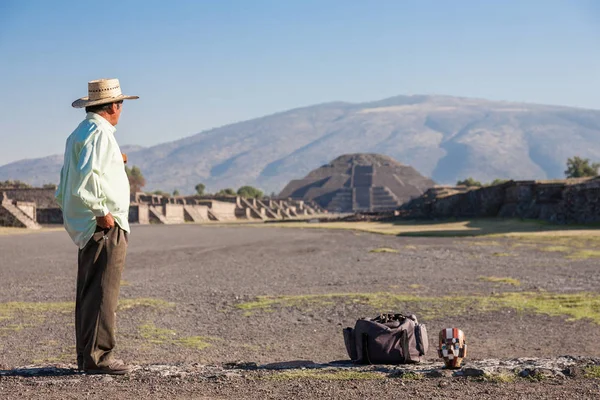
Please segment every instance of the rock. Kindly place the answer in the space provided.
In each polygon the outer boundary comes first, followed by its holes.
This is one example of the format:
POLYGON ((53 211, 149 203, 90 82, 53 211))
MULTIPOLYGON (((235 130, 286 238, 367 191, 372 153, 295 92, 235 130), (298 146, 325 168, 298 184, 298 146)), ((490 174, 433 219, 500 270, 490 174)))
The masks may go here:
POLYGON ((569 377, 576 378, 581 377, 585 375, 585 371, 580 367, 576 366, 570 366, 562 370, 562 374, 569 377))
POLYGON ((443 380, 439 382, 438 387, 443 388, 445 388, 449 386, 449 382, 444 380, 443 380))
POLYGON ((388 376, 388 377, 393 378, 400 378, 407 372, 404 370, 398 369, 400 370, 395 370, 389 373, 388 376))
POLYGON ((462 375, 464 376, 477 377, 482 376, 486 373, 485 372, 483 369, 475 368, 463 368, 462 371, 462 375))
POLYGON ((295 360, 293 361, 272 363, 261 366, 261 368, 278 370, 285 369, 290 369, 301 368, 314 367, 319 366, 312 361, 308 360, 295 360))
POLYGON ((563 373, 562 372, 544 368, 535 368, 530 372, 530 376, 536 379, 543 380, 541 379, 556 378, 560 378, 564 379, 565 377, 563 373))
POLYGON ((236 369, 253 370, 258 369, 258 365, 254 362, 229 362, 231 363, 226 363, 224 364, 224 368, 229 369, 236 369))
POLYGON ((114 378, 113 378, 109 376, 105 376, 99 381, 102 383, 109 383, 114 381, 114 378))
POLYGON ((432 370, 426 373, 425 375, 430 378, 444 378, 451 377, 454 375, 454 371, 447 369, 435 369, 437 370, 432 370))

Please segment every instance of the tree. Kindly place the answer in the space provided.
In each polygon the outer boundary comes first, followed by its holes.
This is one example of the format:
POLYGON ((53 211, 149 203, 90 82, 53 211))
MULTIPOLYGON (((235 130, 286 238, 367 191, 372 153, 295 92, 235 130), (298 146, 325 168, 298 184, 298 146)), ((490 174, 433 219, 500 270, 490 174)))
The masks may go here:
POLYGON ((0 188, 7 188, 16 189, 31 188, 31 185, 28 184, 19 180, 11 181, 13 180, 7 180, 3 182, 0 182, 0 188))
POLYGON ((52 183, 47 183, 42 186, 43 189, 50 189, 55 190, 57 189, 57 185, 52 183))
POLYGON ((203 196, 205 193, 206 186, 202 183, 198 183, 195 187, 195 189, 197 193, 199 196, 203 196))
POLYGON ((136 193, 141 191, 141 189, 146 185, 146 181, 141 172, 140 168, 136 166, 130 168, 126 166, 125 168, 127 175, 132 193, 136 193))
POLYGON ((262 198, 264 193, 260 190, 251 186, 243 186, 238 189, 237 194, 238 195, 242 197, 249 198, 262 198))
POLYGON ((594 163, 590 165, 590 160, 581 158, 577 156, 567 159, 567 168, 564 172, 566 177, 570 178, 591 177, 598 176, 598 171, 600 167, 600 163, 594 163))
POLYGON ((225 188, 227 189, 222 189, 215 194, 217 196, 235 196, 236 194, 235 190, 231 188, 225 188))
POLYGON ((180 193, 176 188, 173 192, 173 196, 179 196, 180 194, 180 193))
POLYGON ((490 184, 490 186, 493 186, 502 184, 507 182, 509 181, 505 179, 495 178, 490 184))
POLYGON ((477 187, 481 187, 482 185, 482 183, 478 181, 471 177, 461 181, 457 181, 457 186, 477 187))
POLYGON ((158 195, 165 197, 170 197, 172 196, 168 193, 161 190, 157 190, 153 192, 151 194, 158 195))

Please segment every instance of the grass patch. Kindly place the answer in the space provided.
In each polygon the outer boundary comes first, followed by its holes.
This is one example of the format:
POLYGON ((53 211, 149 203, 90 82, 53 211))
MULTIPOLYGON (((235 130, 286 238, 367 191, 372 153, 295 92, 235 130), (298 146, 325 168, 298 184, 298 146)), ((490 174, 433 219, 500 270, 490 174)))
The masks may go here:
POLYGON ((412 381, 421 380, 423 379, 423 375, 412 371, 409 371, 405 372, 399 377, 403 380, 408 381, 412 381))
POLYGON ((600 250, 579 250, 574 252, 567 256, 566 257, 566 258, 573 259, 579 259, 577 260, 595 258, 600 258, 600 250))
POLYGON ((28 327, 35 326, 32 324, 10 324, 0 328, 0 336, 2 336, 2 333, 11 332, 18 332, 28 327))
POLYGON ((509 284, 507 285, 517 286, 517 287, 521 285, 520 281, 516 279, 508 277, 500 277, 490 276, 488 277, 484 276, 480 276, 478 279, 481 281, 496 283, 509 284))
POLYGON ((130 299, 125 299, 119 300, 118 311, 126 310, 134 308, 146 307, 160 309, 168 308, 176 306, 175 304, 161 299, 151 298, 132 298, 130 299))
POLYGON ((417 248, 417 246, 413 245, 405 245, 404 248, 408 250, 416 250, 417 248))
MULTIPOLYGON (((28 319, 40 319, 47 315, 52 313, 69 314, 74 312, 75 302, 8 302, 6 303, 0 303, 0 322, 4 320, 10 320, 18 316, 28 319)), ((119 301, 119 310, 124 310, 141 307, 162 308, 174 306, 174 304, 160 299, 146 298, 138 298, 136 299, 124 299, 119 301)), ((31 325, 21 324, 26 327, 31 325)))
POLYGON ((490 374, 486 373, 483 377, 483 381, 487 382, 498 383, 511 383, 516 381, 517 377, 517 375, 513 373, 503 372, 499 372, 501 373, 494 374, 490 374))
POLYGON ((161 328, 157 328, 153 323, 147 323, 139 327, 140 335, 149 342, 155 344, 162 344, 167 342, 171 343, 173 341, 173 337, 177 333, 173 330, 161 328))
POLYGON ((585 373, 585 377, 590 378, 600 378, 600 365, 595 365, 591 366, 588 366, 584 368, 585 373))
POLYGON ((475 241, 470 241, 465 244, 467 244, 471 246, 487 246, 491 247, 495 246, 499 246, 501 245, 500 242, 496 241, 488 240, 473 240, 475 241))
POLYGON ((347 370, 327 372, 316 370, 303 369, 305 370, 298 370, 288 371, 267 375, 265 379, 280 381, 298 380, 299 379, 335 381, 368 380, 384 379, 383 374, 367 371, 364 372, 347 370))
POLYGON ((295 228, 310 229, 335 229, 350 230, 397 236, 414 236, 455 237, 470 236, 505 237, 515 237, 519 236, 528 238, 548 235, 552 236, 561 235, 586 236, 595 236, 600 242, 600 230, 588 229, 577 226, 552 225, 537 220, 495 219, 448 220, 444 222, 430 221, 405 221, 383 222, 326 222, 311 224, 303 222, 292 222, 272 224, 264 224, 252 225, 259 227, 295 228))
POLYGON ((418 284, 411 284, 410 283, 409 288, 414 289, 419 289, 423 287, 422 285, 418 284))
POLYGON ((556 246, 550 246, 544 247, 540 249, 541 251, 550 252, 563 252, 567 253, 571 251, 572 249, 571 247, 559 245, 554 245, 556 246))
POLYGON ((445 315, 451 310, 456 315, 477 312, 485 312, 494 311, 504 308, 509 308, 524 312, 529 312, 555 316, 565 316, 570 320, 578 320, 587 319, 600 325, 600 294, 590 293, 556 294, 544 292, 516 292, 506 293, 490 296, 459 296, 423 297, 412 295, 383 292, 375 293, 348 293, 316 295, 278 296, 260 296, 254 301, 238 304, 236 307, 250 315, 255 312, 280 308, 297 308, 301 309, 330 306, 341 303, 346 304, 354 303, 369 306, 376 310, 415 309, 423 319, 431 319, 445 315))
POLYGON ((46 303, 38 302, 8 302, 6 303, 0 303, 0 321, 12 319, 15 315, 20 314, 26 316, 30 316, 43 315, 49 313, 69 313, 73 311, 74 307, 74 302, 50 302, 46 303))
POLYGON ((399 253, 399 251, 395 249, 383 247, 382 248, 378 248, 370 250, 369 253, 399 253))
POLYGON ((491 254, 496 257, 509 257, 514 255, 510 253, 500 252, 494 252, 496 253, 491 254))
POLYGON ((212 345, 208 341, 218 341, 223 339, 205 336, 194 336, 178 338, 176 336, 178 335, 176 331, 169 329, 156 327, 153 323, 146 323, 139 327, 140 334, 147 342, 160 345, 165 344, 169 344, 181 346, 198 350, 202 350, 212 345))
POLYGON ((202 350, 212 345, 207 340, 217 340, 217 338, 213 338, 204 336, 192 336, 190 337, 186 337, 176 340, 175 343, 184 347, 192 348, 198 350, 202 350))

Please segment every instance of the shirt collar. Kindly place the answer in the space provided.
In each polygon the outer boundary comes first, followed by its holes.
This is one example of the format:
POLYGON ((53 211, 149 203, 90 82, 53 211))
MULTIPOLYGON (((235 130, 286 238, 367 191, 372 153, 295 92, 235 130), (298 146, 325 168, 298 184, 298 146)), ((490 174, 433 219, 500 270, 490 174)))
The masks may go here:
POLYGON ((92 112, 88 112, 86 116, 86 119, 91 120, 93 120, 101 125, 105 129, 114 134, 116 132, 116 128, 109 122, 103 117, 100 115, 92 112))

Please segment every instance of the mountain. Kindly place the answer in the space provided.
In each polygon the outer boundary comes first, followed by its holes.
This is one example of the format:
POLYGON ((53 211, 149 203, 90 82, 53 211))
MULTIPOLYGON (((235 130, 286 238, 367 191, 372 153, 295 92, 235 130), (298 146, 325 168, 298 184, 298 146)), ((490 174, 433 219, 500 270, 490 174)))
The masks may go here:
MULTIPOLYGON (((59 180, 64 156, 62 154, 33 159, 25 159, 10 163, 0 167, 0 181, 9 180, 20 180, 35 186, 42 186, 43 184, 52 183, 57 184, 59 180)), ((143 146, 127 145, 121 146, 121 151, 128 154, 143 149, 143 146)))
MULTIPOLYGON (((243 185, 257 186, 267 192, 280 191, 289 180, 303 178, 312 170, 343 154, 352 153, 375 153, 387 155, 441 184, 450 184, 470 176, 481 181, 490 181, 496 178, 529 179, 562 178, 567 158, 575 155, 600 161, 600 111, 556 106, 493 101, 445 96, 395 96, 381 101, 356 104, 336 102, 295 109, 206 131, 183 139, 129 152, 129 165, 138 165, 147 179, 147 190, 179 190, 183 193, 193 192, 196 184, 202 181, 210 192, 227 187, 236 188, 243 185)), ((61 159, 53 156, 35 160, 23 160, 0 167, 0 180, 17 179, 36 184, 57 182, 61 159)))

